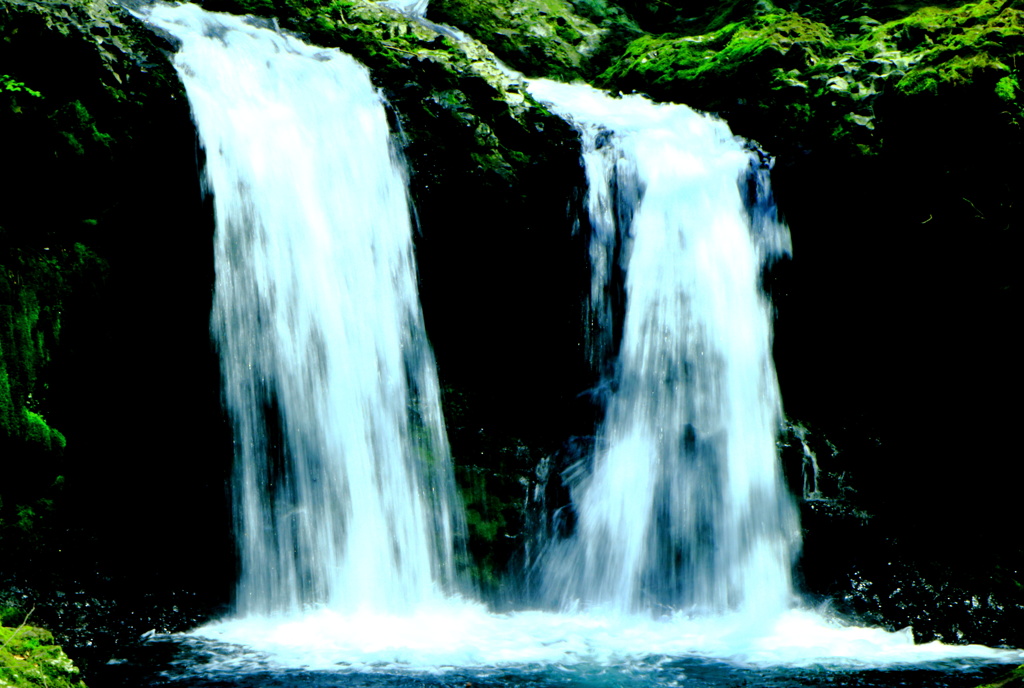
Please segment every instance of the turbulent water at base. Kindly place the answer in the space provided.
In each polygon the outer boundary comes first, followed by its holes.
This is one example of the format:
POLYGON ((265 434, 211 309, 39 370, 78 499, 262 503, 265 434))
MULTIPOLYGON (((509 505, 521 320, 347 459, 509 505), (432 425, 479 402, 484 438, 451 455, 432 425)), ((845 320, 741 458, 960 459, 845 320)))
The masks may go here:
MULTIPOLYGON (((786 243, 767 206, 745 204, 735 185, 748 173, 752 159, 720 123, 688 114, 657 136, 632 131, 623 121, 575 119, 593 146, 587 157, 615 163, 616 194, 643 200, 629 223, 594 226, 621 235, 617 249, 597 238, 593 312, 604 312, 599 296, 612 271, 626 268, 630 308, 622 338, 622 361, 598 467, 577 489, 582 505, 598 504, 568 553, 584 573, 555 575, 565 596, 586 603, 574 611, 494 614, 478 603, 446 594, 459 527, 450 463, 438 407, 437 383, 417 300, 405 186, 389 139, 382 102, 361 66, 336 51, 313 48, 242 19, 185 7, 153 6, 139 14, 179 40, 175 64, 187 89, 206 156, 206 180, 214 197, 217 271, 213 329, 222 357, 225 400, 234 425, 236 452, 235 503, 242 571, 236 612, 185 634, 157 636, 109 664, 109 686, 319 686, 685 686, 897 686, 908 676, 927 676, 919 685, 956 686, 957 673, 1024 659, 1020 653, 973 646, 915 645, 909 630, 889 634, 790 606, 789 568, 795 523, 764 442, 777 423, 778 399, 766 351, 768 320, 756 277, 760 265, 786 243), (652 147, 676 165, 622 163, 618 152, 652 147), (728 237, 725 248, 695 227, 669 237, 679 214, 728 237), (702 490, 708 493, 679 520, 664 513, 665 504, 687 504, 702 490), (683 483, 664 458, 678 459, 683 476, 704 475, 706 487, 683 483), (678 409, 685 421, 651 421, 653 409, 678 409), (631 450, 649 472, 640 476, 621 461, 631 450), (653 393, 637 391, 648 370, 659 380, 653 393), (757 457, 751 465, 729 463, 739 450, 757 457), (689 332, 684 344, 672 343, 680 325, 689 332), (748 434, 735 427, 737 417, 754 424, 748 434), (608 494, 616 484, 633 490, 623 497, 608 494), (652 615, 649 603, 677 603, 652 615), (705 550, 712 539, 724 548, 718 555, 705 550), (697 544, 684 542, 683 531, 692 527, 697 544), (712 284, 690 284, 700 274, 712 284), (733 392, 750 384, 757 393, 733 392)), ((682 111, 627 101, 670 120, 682 111)), ((598 185, 590 197, 598 211, 613 198, 598 185)), ((594 348, 607 358, 615 338, 594 348)))
POLYGON ((580 130, 589 188, 592 282, 589 306, 594 362, 608 360, 618 339, 618 355, 610 381, 611 393, 592 468, 572 487, 577 519, 575 537, 550 551, 546 564, 546 587, 564 606, 579 602, 624 611, 687 609, 703 614, 740 610, 771 619, 793 604, 791 569, 799 541, 796 510, 784 487, 775 445, 782 413, 771 353, 771 314, 759 281, 766 263, 788 250, 789 232, 776 219, 759 158, 724 123, 680 105, 654 103, 638 97, 613 98, 588 86, 536 81, 530 91, 580 130), (624 274, 625 310, 621 333, 615 333, 612 300, 616 274, 624 274))
POLYGON ((732 615, 705 618, 633 616, 531 612, 497 616, 473 605, 450 603, 412 615, 340 615, 327 610, 289 619, 234 620, 207 626, 187 635, 157 637, 133 655, 117 659, 124 688, 143 685, 224 688, 278 686, 350 686, 459 686, 537 688, 576 686, 730 688, 743 685, 764 688, 807 688, 811 686, 874 688, 967 688, 989 681, 1005 671, 995 664, 1024 662, 1024 653, 969 646, 953 647, 934 643, 915 645, 910 630, 894 633, 840 624, 810 612, 793 610, 761 624, 752 624, 748 616, 732 615))
POLYGON ((312 47, 238 17, 207 13, 193 5, 148 8, 144 17, 181 41, 173 62, 184 82, 206 158, 205 179, 214 201, 216 274, 212 329, 221 357, 224 399, 234 426, 236 457, 233 489, 241 570, 236 610, 241 614, 289 612, 317 603, 338 610, 406 611, 439 596, 452 571, 454 488, 432 353, 426 341, 418 299, 405 180, 392 146, 383 103, 363 66, 338 51, 312 47))

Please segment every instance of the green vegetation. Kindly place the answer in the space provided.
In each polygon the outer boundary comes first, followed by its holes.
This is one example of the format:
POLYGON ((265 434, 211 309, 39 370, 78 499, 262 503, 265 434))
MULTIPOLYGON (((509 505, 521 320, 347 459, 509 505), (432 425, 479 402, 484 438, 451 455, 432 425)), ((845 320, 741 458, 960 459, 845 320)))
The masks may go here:
POLYGON ((77 156, 85 155, 87 150, 94 146, 98 152, 103 149, 107 149, 113 144, 113 137, 109 134, 99 131, 95 120, 86 107, 80 100, 75 100, 55 110, 51 117, 69 149, 77 156))
MULTIPOLYGON (((780 10, 766 2, 759 3, 748 15, 700 35, 663 34, 643 36, 631 42, 623 55, 599 77, 601 86, 624 91, 638 91, 720 113, 744 127, 748 118, 764 117, 763 128, 772 132, 771 136, 752 134, 762 139, 815 138, 855 153, 875 155, 884 143, 884 131, 878 130, 881 98, 961 97, 980 98, 979 107, 1011 103, 1010 118, 1017 117, 1015 60, 1024 48, 1024 12, 998 0, 985 0, 956 7, 925 6, 884 22, 869 17, 831 16, 816 11, 807 14, 833 22, 828 24, 794 12, 780 10)), ((881 9, 888 15, 895 10, 886 4, 881 9)))
POLYGON ((17 80, 6 74, 0 74, 0 90, 11 92, 23 92, 35 98, 41 98, 42 94, 38 91, 31 89, 23 82, 17 80))
POLYGON ((521 498, 510 503, 498 496, 500 487, 506 487, 507 478, 492 468, 469 464, 458 466, 456 472, 465 511, 472 576, 481 588, 493 591, 500 586, 502 573, 506 567, 509 554, 507 545, 502 540, 513 539, 521 533, 510 527, 509 518, 514 522, 521 521, 519 511, 521 498))
POLYGON ((85 688, 85 684, 79 677, 79 671, 59 646, 55 644, 52 634, 46 630, 31 626, 21 625, 15 628, 0 627, 0 685, 4 688, 85 688))
POLYGON ((1007 76, 1002 78, 997 82, 995 90, 997 96, 1005 102, 1010 103, 1014 102, 1020 89, 1020 86, 1015 77, 1007 76))
POLYGON ((59 344, 63 303, 70 293, 93 275, 102 272, 102 262, 81 243, 66 248, 18 249, 12 248, 0 249, 0 470, 4 474, 0 486, 0 542, 10 557, 23 546, 34 546, 42 541, 44 524, 53 511, 54 501, 62 489, 63 456, 66 443, 64 435, 45 420, 52 356, 59 344))
POLYGON ((605 32, 588 19, 576 14, 572 5, 562 0, 439 0, 431 4, 431 16, 459 27, 486 44, 502 60, 532 76, 543 76, 568 80, 581 77, 588 71, 589 63, 597 51, 605 32))
POLYGON ((828 27, 805 19, 796 14, 775 11, 761 14, 743 22, 732 23, 712 33, 700 36, 675 37, 671 36, 645 36, 631 43, 623 56, 599 78, 607 85, 638 87, 649 82, 659 89, 687 88, 693 90, 723 79, 750 78, 751 72, 766 76, 774 88, 807 87, 799 79, 802 71, 815 67, 824 59, 837 54, 837 43, 828 27))
POLYGON ((637 73, 656 83, 688 82, 705 78, 723 78, 750 67, 783 70, 773 76, 776 81, 795 79, 801 82, 824 75, 850 75, 862 70, 881 76, 913 77, 915 71, 933 69, 942 81, 956 84, 968 81, 981 69, 1009 70, 996 56, 1015 54, 1022 28, 1021 12, 986 2, 949 10, 932 7, 921 9, 907 17, 884 24, 864 20, 859 32, 836 38, 831 27, 793 13, 770 9, 702 36, 648 36, 632 43, 621 60, 601 78, 612 83, 637 73), (752 64, 764 57, 763 65, 752 64))
POLYGON ((509 436, 493 428, 482 428, 475 398, 448 386, 443 393, 444 412, 452 445, 456 481, 465 511, 468 534, 467 547, 469 558, 467 566, 474 583, 486 594, 495 595, 502 587, 511 558, 520 550, 527 533, 525 521, 530 492, 536 481, 534 471, 538 459, 521 439, 509 436))

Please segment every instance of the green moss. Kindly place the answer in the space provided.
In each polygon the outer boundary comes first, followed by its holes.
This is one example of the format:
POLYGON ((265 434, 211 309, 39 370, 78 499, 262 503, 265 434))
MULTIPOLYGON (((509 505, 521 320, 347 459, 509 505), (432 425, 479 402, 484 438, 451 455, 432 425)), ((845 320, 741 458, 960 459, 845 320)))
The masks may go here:
POLYGON ((476 398, 447 386, 443 395, 444 412, 452 445, 456 480, 465 510, 468 534, 466 569, 485 593, 496 593, 502 588, 502 580, 515 553, 521 553, 526 530, 526 506, 532 485, 536 484, 535 470, 537 459, 522 441, 489 427, 481 427, 484 423, 476 398))
POLYGON ((772 12, 745 21, 729 24, 711 33, 698 36, 646 36, 630 43, 624 56, 601 75, 600 81, 606 85, 618 84, 624 81, 632 83, 652 82, 663 87, 685 91, 708 82, 720 82, 746 72, 768 72, 762 75, 769 82, 775 81, 773 71, 785 64, 785 73, 813 67, 824 57, 836 52, 836 43, 828 27, 807 20, 794 13, 772 12))
POLYGON ((95 119, 81 100, 74 100, 60 107, 50 115, 50 119, 56 129, 63 138, 68 148, 77 156, 83 156, 89 153, 96 153, 110 148, 113 143, 113 137, 109 134, 100 131, 95 119))
POLYGON ((471 536, 490 543, 494 541, 505 525, 504 519, 498 514, 489 518, 476 509, 468 508, 466 512, 467 524, 470 530, 471 536))
MULTIPOLYGON (((938 70, 943 81, 954 86, 971 85, 979 78, 984 78, 984 72, 1008 72, 1010 68, 985 52, 981 52, 965 56, 955 55, 949 59, 942 62, 938 65, 938 70)), ((1001 77, 994 75, 990 79, 995 82, 1001 77)))
POLYGON ((543 76, 566 79, 578 78, 585 75, 589 62, 598 49, 605 32, 588 19, 575 13, 573 5, 565 0, 438 0, 431 4, 431 16, 465 30, 492 49, 499 58, 531 76, 543 76))
POLYGON ((1018 81, 1013 76, 1007 76, 1000 79, 997 83, 995 88, 995 92, 998 98, 1005 102, 1009 103, 1014 101, 1020 88, 1018 81))
POLYGON ((0 686, 15 688, 85 688, 85 684, 80 678, 79 671, 59 646, 55 644, 51 633, 43 629, 29 626, 21 626, 16 628, 0 627, 0 686))
POLYGON ((64 287, 64 257, 74 264, 76 255, 72 250, 58 257, 46 251, 22 251, 9 251, 6 260, 0 255, 0 439, 21 437, 32 443, 40 443, 48 447, 57 441, 39 415, 28 407, 37 402, 42 388, 38 380, 49 359, 51 346, 59 339, 60 301, 64 287))
POLYGON ((938 93, 939 73, 933 66, 921 69, 913 70, 897 82, 896 88, 901 94, 910 96, 923 95, 935 95, 938 93))
POLYGON ((24 83, 6 74, 0 74, 0 90, 10 92, 22 92, 34 98, 42 98, 42 93, 29 87, 24 83))
POLYGON ((882 21, 855 13, 871 11, 876 3, 858 9, 851 1, 846 12, 805 8, 812 17, 767 7, 747 7, 745 14, 735 11, 740 5, 719 3, 730 22, 709 22, 715 29, 696 35, 667 34, 642 36, 630 42, 621 56, 602 73, 597 84, 611 90, 646 93, 655 99, 678 102, 721 115, 739 132, 778 152, 792 146, 838 148, 855 157, 874 156, 896 141, 885 137, 887 119, 902 119, 901 107, 925 108, 930 100, 949 97, 983 108, 1001 108, 1000 120, 1013 127, 1024 121, 1024 112, 1017 104, 1016 61, 1024 55, 1024 10, 999 0, 963 4, 879 2, 882 21), (898 103, 900 98, 913 98, 914 105, 898 103))
POLYGON ((25 617, 25 613, 18 607, 4 603, 0 605, 0 627, 5 626, 16 626, 20 624, 25 617))
POLYGON ((980 78, 996 81, 1009 69, 1002 60, 1019 53, 1024 37, 1024 13, 1003 3, 986 1, 950 8, 930 6, 921 8, 902 18, 875 26, 851 46, 868 58, 883 53, 898 59, 907 66, 907 75, 898 89, 906 95, 935 94, 944 83, 954 87, 970 85, 980 78))
POLYGON ((0 469, 4 477, 0 484, 0 538, 4 550, 9 556, 20 547, 33 548, 46 541, 55 499, 61 491, 65 437, 43 417, 49 411, 47 394, 51 376, 50 363, 52 355, 60 340, 61 316, 65 300, 72 291, 101 278, 105 266, 89 249, 80 244, 65 247, 0 249, 0 469))
POLYGON ((24 413, 26 417, 26 435, 27 441, 41 448, 47 452, 62 451, 66 445, 66 440, 60 432, 48 426, 42 416, 25 408, 24 413))

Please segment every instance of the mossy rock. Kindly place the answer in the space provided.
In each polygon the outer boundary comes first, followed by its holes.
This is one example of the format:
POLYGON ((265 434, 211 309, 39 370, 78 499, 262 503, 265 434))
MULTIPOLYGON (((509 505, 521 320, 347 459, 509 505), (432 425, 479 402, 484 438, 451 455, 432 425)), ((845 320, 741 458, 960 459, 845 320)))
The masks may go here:
POLYGON ((793 84, 805 73, 816 68, 822 61, 837 54, 839 46, 828 27, 788 12, 771 11, 741 22, 731 23, 712 33, 694 36, 646 36, 631 43, 622 57, 600 76, 599 82, 604 86, 626 91, 642 91, 683 102, 690 100, 687 96, 707 86, 718 89, 720 84, 731 83, 735 94, 740 95, 760 84, 771 84, 781 88, 793 84))
POLYGON ((119 5, 105 0, 69 0, 41 3, 19 0, 0 1, 0 64, 9 65, 0 76, 0 130, 4 131, 5 159, 20 170, 6 182, 7 201, 0 208, 0 226, 16 246, 24 242, 46 247, 58 234, 80 240, 84 222, 101 220, 119 203, 108 190, 123 184, 127 187, 134 167, 130 152, 139 148, 139 139, 151 134, 142 131, 141 103, 155 93, 179 89, 171 67, 154 62, 158 40, 119 5), (59 191, 61 203, 52 202, 53 195, 59 191), (62 68, 52 67, 57 59, 62 68))
POLYGON ((48 372, 51 356, 60 339, 62 305, 72 289, 102 272, 102 262, 85 246, 76 244, 70 247, 48 247, 44 249, 0 249, 0 447, 4 448, 4 469, 9 479, 0 494, 11 494, 12 486, 26 471, 14 470, 13 462, 51 461, 62 453, 66 443, 62 433, 48 424, 43 415, 47 403, 46 391, 50 381, 48 372))
POLYGON ((492 595, 500 589, 512 555, 522 544, 524 535, 525 503, 529 487, 529 475, 535 461, 531 460, 531 452, 520 439, 508 436, 499 430, 480 427, 481 422, 473 395, 447 386, 443 393, 444 412, 452 445, 456 481, 465 511, 468 530, 468 572, 475 585, 486 595, 492 595))
POLYGON ((1015 60, 1024 50, 1024 14, 1011 3, 987 0, 953 7, 925 6, 885 22, 866 16, 841 18, 832 25, 760 4, 753 14, 706 34, 645 36, 630 43, 624 55, 601 75, 600 84, 607 88, 646 93, 659 100, 680 102, 723 115, 740 134, 759 140, 773 150, 821 148, 841 150, 852 156, 880 154, 885 141, 885 113, 897 110, 905 98, 921 102, 912 108, 925 108, 932 98, 952 98, 971 103, 976 110, 999 109, 1008 125, 1022 120, 1015 60))
POLYGON ((59 646, 55 644, 51 633, 44 629, 28 626, 18 628, 0 627, 0 688, 85 688, 85 684, 80 678, 78 669, 59 646))
POLYGON ((527 149, 534 146, 525 141, 531 131, 560 127, 560 121, 537 104, 527 92, 525 80, 505 70, 485 44, 470 38, 458 39, 448 30, 404 15, 381 4, 364 0, 331 0, 327 2, 298 3, 287 0, 208 0, 204 6, 215 11, 253 12, 278 18, 282 26, 323 47, 337 47, 368 66, 374 84, 380 85, 400 121, 406 144, 414 152, 407 154, 415 175, 420 158, 415 149, 421 144, 435 142, 445 148, 458 141, 467 165, 498 183, 507 185, 536 163, 527 149), (455 135, 441 140, 440 129, 455 135))
MULTIPOLYGON (((0 247, 0 443, 23 442, 34 451, 59 454, 66 442, 61 433, 48 425, 41 413, 46 404, 47 370, 52 352, 60 340, 62 302, 73 289, 103 274, 104 264, 92 251, 80 243, 65 247, 26 248, 0 247)), ((8 238, 0 227, 0 239, 8 238)))
POLYGON ((430 16, 459 27, 487 45, 499 58, 530 76, 540 76, 565 79, 582 78, 587 74, 590 61, 597 51, 605 31, 586 18, 575 13, 573 6, 564 0, 435 0, 430 7, 430 16))

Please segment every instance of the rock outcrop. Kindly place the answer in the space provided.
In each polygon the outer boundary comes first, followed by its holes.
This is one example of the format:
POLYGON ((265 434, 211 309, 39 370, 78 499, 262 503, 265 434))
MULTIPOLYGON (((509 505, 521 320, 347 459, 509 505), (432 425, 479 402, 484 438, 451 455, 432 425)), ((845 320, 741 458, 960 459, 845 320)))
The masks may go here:
POLYGON ((85 684, 79 677, 79 670, 59 646, 55 644, 52 634, 45 629, 29 626, 21 626, 14 628, 0 627, 0 688, 85 688, 85 684))

